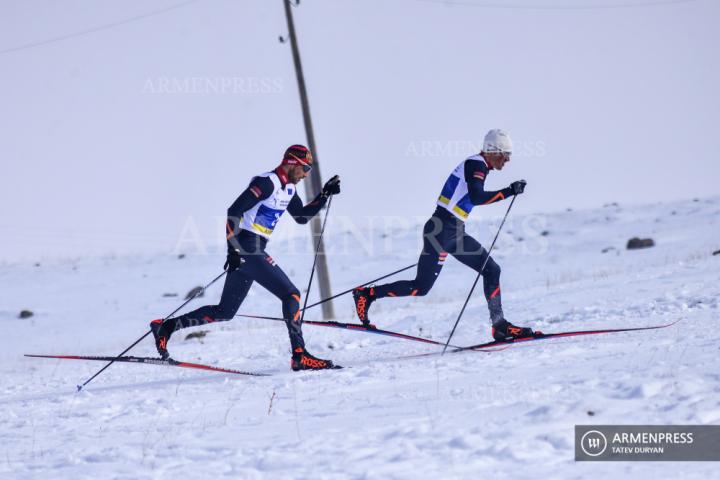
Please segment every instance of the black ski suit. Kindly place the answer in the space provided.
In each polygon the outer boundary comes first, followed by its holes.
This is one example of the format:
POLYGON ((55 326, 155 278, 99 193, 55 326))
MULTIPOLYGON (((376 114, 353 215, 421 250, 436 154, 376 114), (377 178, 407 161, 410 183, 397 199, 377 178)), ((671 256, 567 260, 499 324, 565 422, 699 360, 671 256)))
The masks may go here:
MULTIPOLYGON (((242 215, 273 193, 274 187, 271 181, 266 177, 255 177, 248 187, 228 209, 228 250, 239 252, 243 262, 240 268, 228 272, 219 304, 204 306, 174 319, 165 320, 174 323, 169 326, 175 330, 219 321, 227 321, 233 318, 255 281, 282 301, 282 312, 288 329, 292 351, 304 345, 300 320, 300 292, 279 266, 265 250, 268 240, 239 226, 242 215)), ((304 224, 317 214, 326 203, 326 197, 321 194, 305 207, 296 192, 286 208, 298 224, 304 224)), ((287 177, 281 169, 275 171, 282 183, 283 189, 287 187, 287 177)))
MULTIPOLYGON (((423 230, 423 248, 419 258, 415 280, 398 281, 374 287, 374 294, 376 298, 426 295, 432 288, 442 269, 448 254, 479 273, 487 258, 487 263, 482 271, 484 291, 490 313, 491 322, 495 323, 503 319, 500 289, 500 267, 480 244, 473 238, 465 233, 465 223, 457 218, 445 208, 438 206, 432 216, 426 223, 423 230)), ((504 199, 514 194, 509 186, 499 191, 484 191, 484 180, 490 169, 485 161, 466 159, 464 166, 464 178, 468 187, 468 201, 473 205, 487 205, 504 199)))

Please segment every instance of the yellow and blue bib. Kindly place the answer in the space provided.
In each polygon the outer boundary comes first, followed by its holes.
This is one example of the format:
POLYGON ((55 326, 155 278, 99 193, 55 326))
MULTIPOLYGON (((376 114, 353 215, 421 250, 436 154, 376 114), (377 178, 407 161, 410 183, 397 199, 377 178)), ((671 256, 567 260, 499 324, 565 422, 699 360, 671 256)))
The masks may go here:
POLYGON ((251 232, 268 239, 273 232, 278 221, 287 208, 295 193, 295 185, 289 184, 283 188, 281 181, 275 172, 267 172, 257 176, 260 177, 267 177, 272 181, 274 188, 273 192, 268 198, 261 201, 252 208, 244 213, 240 222, 240 228, 251 232))
MULTIPOLYGON (((454 216, 464 222, 468 217, 474 206, 470 200, 467 183, 465 179, 464 169, 465 161, 463 161, 454 169, 446 181, 444 185, 437 201, 437 205, 447 210, 454 216)), ((475 160, 485 162, 484 158, 479 155, 474 155, 465 160, 475 160)))

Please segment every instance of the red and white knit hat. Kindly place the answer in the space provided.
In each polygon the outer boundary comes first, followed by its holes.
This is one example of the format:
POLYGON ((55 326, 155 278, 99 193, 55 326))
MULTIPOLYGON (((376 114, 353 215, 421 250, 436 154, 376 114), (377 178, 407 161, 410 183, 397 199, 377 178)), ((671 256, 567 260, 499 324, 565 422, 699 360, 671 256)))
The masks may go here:
POLYGON ((312 155, 308 148, 302 145, 297 144, 289 147, 286 149, 281 165, 301 165, 303 164, 308 165, 312 164, 313 160, 312 155))

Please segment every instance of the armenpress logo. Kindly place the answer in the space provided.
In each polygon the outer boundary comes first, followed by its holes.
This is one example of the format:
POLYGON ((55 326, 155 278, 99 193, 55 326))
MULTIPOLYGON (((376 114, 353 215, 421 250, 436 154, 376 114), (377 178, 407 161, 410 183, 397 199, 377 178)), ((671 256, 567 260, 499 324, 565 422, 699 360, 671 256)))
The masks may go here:
POLYGON ((581 440, 581 449, 586 455, 594 457, 602 455, 605 451, 607 447, 607 439, 602 432, 595 430, 590 430, 584 434, 581 440))

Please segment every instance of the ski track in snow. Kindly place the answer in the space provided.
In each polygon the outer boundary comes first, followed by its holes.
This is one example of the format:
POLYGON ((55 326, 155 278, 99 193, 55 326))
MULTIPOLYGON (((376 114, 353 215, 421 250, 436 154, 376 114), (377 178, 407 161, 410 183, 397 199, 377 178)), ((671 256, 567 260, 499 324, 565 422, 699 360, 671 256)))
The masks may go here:
MULTIPOLYGON (((241 319, 178 332, 170 343, 171 354, 178 359, 274 374, 264 378, 225 375, 145 365, 115 364, 78 394, 75 388, 104 363, 23 358, 22 353, 106 355, 118 353, 147 329, 147 321, 172 311, 189 289, 216 276, 223 256, 150 256, 53 261, 42 265, 9 264, 0 273, 3 348, 0 352, 0 478, 39 479, 310 478, 314 479, 473 478, 708 478, 718 475, 714 462, 574 462, 574 424, 720 424, 720 333, 718 315, 720 256, 711 256, 719 247, 720 197, 699 200, 632 207, 612 206, 579 212, 563 212, 539 217, 548 236, 528 234, 521 217, 510 221, 494 255, 503 268, 503 299, 508 319, 548 332, 661 324, 682 320, 668 329, 529 342, 491 353, 470 352, 404 360, 395 357, 438 350, 431 346, 377 335, 308 326, 304 327, 309 351, 350 367, 340 371, 290 373, 287 336, 283 323, 241 319), (636 251, 625 251, 625 242, 632 236, 653 237, 657 247, 636 251), (209 332, 203 339, 183 340, 197 329, 209 332), (36 312, 29 320, 16 318, 23 307, 36 312), (179 298, 162 298, 164 292, 178 292, 179 298)), ((379 327, 445 341, 475 273, 450 259, 431 294, 421 298, 381 300, 373 305, 370 316, 379 327)), ((420 228, 395 231, 393 250, 356 261, 364 252, 359 245, 349 255, 330 255, 335 292, 416 261, 420 228)), ((484 299, 474 296, 452 342, 460 346, 490 340, 484 299)), ((270 245, 269 251, 298 285, 305 285, 312 260, 310 255, 286 254, 270 245)), ((277 315, 281 305, 255 285, 240 312, 277 315)), ((497 219, 469 222, 468 232, 488 244, 497 219)), ((352 321, 352 300, 347 296, 335 302, 339 321, 352 321)), ((356 241, 345 232, 332 230, 330 218, 328 244, 356 241)), ((221 288, 218 284, 190 306, 218 300, 221 288)), ((155 356, 148 338, 129 353, 155 356)), ((320 318, 316 308, 306 318, 320 318)))

